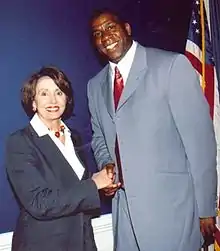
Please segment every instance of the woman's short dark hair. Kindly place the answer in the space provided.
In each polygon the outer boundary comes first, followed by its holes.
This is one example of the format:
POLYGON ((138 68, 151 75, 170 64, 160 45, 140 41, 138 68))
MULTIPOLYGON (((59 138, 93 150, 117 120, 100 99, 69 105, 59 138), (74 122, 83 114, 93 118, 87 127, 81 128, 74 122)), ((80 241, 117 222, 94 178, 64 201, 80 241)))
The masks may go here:
POLYGON ((33 110, 33 103, 36 93, 36 87, 39 80, 43 77, 47 77, 51 78, 54 82, 67 97, 67 102, 65 110, 62 116, 62 119, 69 119, 72 114, 74 105, 73 94, 71 83, 67 77, 62 71, 57 68, 53 66, 48 66, 50 67, 42 67, 39 71, 34 73, 30 77, 25 83, 22 89, 21 90, 21 103, 24 110, 29 118, 32 118, 35 112, 33 110))

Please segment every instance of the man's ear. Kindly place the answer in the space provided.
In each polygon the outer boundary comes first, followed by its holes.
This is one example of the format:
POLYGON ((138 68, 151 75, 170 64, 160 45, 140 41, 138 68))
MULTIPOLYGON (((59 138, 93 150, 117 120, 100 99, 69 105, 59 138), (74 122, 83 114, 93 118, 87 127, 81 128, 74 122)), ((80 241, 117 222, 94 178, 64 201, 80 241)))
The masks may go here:
POLYGON ((125 30, 126 30, 128 35, 131 36, 131 27, 129 23, 125 23, 124 26, 125 26, 125 30))

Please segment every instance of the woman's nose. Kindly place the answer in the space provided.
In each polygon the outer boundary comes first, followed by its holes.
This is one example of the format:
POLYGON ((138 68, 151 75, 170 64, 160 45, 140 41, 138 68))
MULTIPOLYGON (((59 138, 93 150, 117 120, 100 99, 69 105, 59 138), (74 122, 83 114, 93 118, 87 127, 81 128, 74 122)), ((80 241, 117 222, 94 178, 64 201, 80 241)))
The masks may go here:
POLYGON ((51 95, 50 100, 51 98, 51 103, 56 103, 56 96, 55 95, 51 95))

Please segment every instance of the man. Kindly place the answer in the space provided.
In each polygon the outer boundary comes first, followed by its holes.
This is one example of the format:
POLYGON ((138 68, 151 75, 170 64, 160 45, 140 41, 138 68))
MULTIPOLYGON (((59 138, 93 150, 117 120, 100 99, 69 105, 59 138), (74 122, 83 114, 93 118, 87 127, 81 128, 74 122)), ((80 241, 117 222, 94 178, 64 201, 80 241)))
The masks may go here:
POLYGON ((99 168, 107 168, 116 172, 116 184, 106 191, 106 195, 114 195, 112 206, 114 239, 115 250, 120 251, 187 251, 196 251, 202 246, 202 234, 212 234, 214 230, 214 224, 217 176, 216 171, 216 146, 212 122, 209 115, 209 108, 202 92, 195 72, 185 56, 175 53, 144 47, 132 40, 130 24, 121 21, 118 16, 108 11, 96 13, 91 22, 92 35, 94 43, 99 53, 107 58, 109 62, 88 84, 88 96, 93 132, 92 145, 97 163, 99 168))

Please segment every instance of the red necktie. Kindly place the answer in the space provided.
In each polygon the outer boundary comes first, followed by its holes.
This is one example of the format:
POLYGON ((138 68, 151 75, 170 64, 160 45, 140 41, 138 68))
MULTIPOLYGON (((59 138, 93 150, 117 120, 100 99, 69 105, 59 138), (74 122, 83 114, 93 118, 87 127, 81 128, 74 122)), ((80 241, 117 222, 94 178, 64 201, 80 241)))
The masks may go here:
MULTIPOLYGON (((115 109, 116 111, 124 86, 123 79, 117 67, 115 67, 115 71, 114 86, 114 97, 115 109)), ((123 186, 123 179, 121 163, 119 149, 117 137, 116 136, 115 149, 116 158, 118 169, 118 173, 119 183, 120 181, 123 186)))
POLYGON ((114 96, 115 110, 117 109, 118 103, 124 87, 123 79, 116 65, 115 70, 114 86, 114 96))

